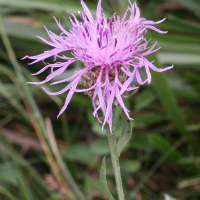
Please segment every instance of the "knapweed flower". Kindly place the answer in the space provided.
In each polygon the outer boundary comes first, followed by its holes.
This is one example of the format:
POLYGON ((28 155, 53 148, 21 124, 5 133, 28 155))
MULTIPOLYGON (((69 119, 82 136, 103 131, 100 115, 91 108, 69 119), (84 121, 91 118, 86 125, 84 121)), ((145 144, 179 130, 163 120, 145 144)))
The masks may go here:
POLYGON ((33 64, 42 61, 46 64, 41 70, 33 75, 38 75, 50 67, 51 73, 47 76, 45 80, 41 82, 30 82, 30 84, 43 84, 49 82, 50 80, 66 71, 70 64, 78 60, 82 62, 84 67, 80 70, 75 72, 73 76, 65 79, 50 83, 52 85, 67 82, 67 85, 60 91, 52 93, 43 87, 44 91, 50 95, 58 95, 68 91, 65 103, 58 116, 64 112, 68 105, 72 97, 75 92, 83 92, 92 98, 94 110, 93 115, 100 121, 98 117, 98 111, 101 110, 104 116, 104 120, 102 123, 102 130, 107 121, 112 132, 112 122, 113 114, 112 110, 113 104, 117 104, 121 106, 129 119, 131 119, 128 114, 129 110, 124 105, 123 99, 128 97, 131 92, 138 88, 131 83, 135 78, 139 85, 147 83, 151 83, 151 76, 150 69, 158 72, 162 72, 172 68, 172 66, 161 69, 156 68, 152 62, 144 57, 158 50, 154 48, 156 44, 148 48, 148 42, 145 38, 145 34, 148 28, 162 34, 167 33, 158 29, 153 26, 162 22, 166 19, 156 22, 150 21, 140 17, 140 11, 136 3, 130 4, 122 18, 114 14, 108 20, 101 6, 101 0, 98 3, 95 17, 94 18, 85 3, 81 0, 81 3, 85 13, 78 12, 80 21, 72 14, 68 13, 72 25, 72 29, 68 31, 64 29, 59 21, 55 18, 57 24, 61 31, 61 35, 57 35, 46 29, 51 41, 48 41, 38 36, 41 40, 52 47, 52 49, 35 56, 24 56, 35 61, 29 64, 33 64), (44 62, 45 59, 53 56, 55 62, 58 57, 61 61, 50 64, 44 62), (147 76, 146 80, 142 80, 139 71, 140 68, 144 68, 147 76), (72 51, 73 57, 67 57, 61 52, 72 51), (84 89, 76 89, 81 78, 84 89), (127 19, 128 12, 130 12, 130 17, 127 19))

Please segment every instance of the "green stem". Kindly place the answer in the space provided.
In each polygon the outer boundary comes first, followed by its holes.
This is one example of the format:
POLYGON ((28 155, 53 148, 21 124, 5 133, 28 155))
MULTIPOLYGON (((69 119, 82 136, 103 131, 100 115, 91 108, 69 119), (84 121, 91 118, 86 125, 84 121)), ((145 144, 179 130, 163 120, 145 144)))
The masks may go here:
MULTIPOLYGON (((109 127, 106 128, 108 140, 109 145, 110 149, 111 157, 114 173, 115 179, 119 200, 124 200, 123 186, 122 183, 120 170, 119 159, 117 148, 116 138, 114 128, 114 119, 113 122, 113 129, 112 131, 113 133, 110 132, 109 127)), ((114 118, 114 110, 113 112, 113 120, 114 118)))

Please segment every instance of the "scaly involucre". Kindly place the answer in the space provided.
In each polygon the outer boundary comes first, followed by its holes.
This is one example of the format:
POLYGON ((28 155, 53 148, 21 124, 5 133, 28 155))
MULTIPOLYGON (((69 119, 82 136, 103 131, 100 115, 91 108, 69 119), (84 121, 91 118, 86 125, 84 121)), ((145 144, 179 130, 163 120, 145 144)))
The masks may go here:
POLYGON ((50 95, 58 95, 69 91, 65 103, 58 116, 60 116, 66 109, 75 91, 76 92, 83 92, 92 98, 94 110, 93 115, 101 122, 98 116, 98 111, 101 110, 104 117, 102 124, 102 131, 106 122, 109 124, 111 133, 112 129, 113 111, 112 113, 113 104, 121 106, 129 119, 131 119, 128 114, 129 110, 124 106, 123 98, 127 98, 131 92, 138 88, 132 84, 134 77, 140 86, 146 83, 151 83, 151 76, 150 69, 158 72, 162 72, 172 68, 172 66, 161 69, 156 68, 153 63, 144 57, 158 50, 160 48, 154 49, 156 43, 152 46, 148 48, 148 42, 145 38, 145 34, 148 28, 162 34, 167 33, 158 29, 153 26, 162 22, 166 19, 157 22, 149 21, 144 18, 140 18, 140 11, 136 4, 131 2, 123 17, 121 18, 115 14, 109 19, 105 16, 104 12, 101 6, 101 0, 99 0, 95 17, 94 18, 85 3, 81 0, 81 3, 85 13, 83 14, 79 12, 80 21, 72 14, 68 14, 72 27, 71 31, 66 31, 55 17, 56 23, 62 32, 59 36, 45 28, 51 40, 50 42, 41 37, 37 37, 54 48, 36 56, 27 56, 23 57, 35 60, 31 64, 43 61, 47 58, 53 56, 55 62, 58 57, 63 61, 51 64, 47 64, 39 71, 33 75, 39 74, 51 67, 51 72, 43 82, 30 82, 30 84, 43 84, 66 71, 70 64, 78 60, 84 63, 84 68, 76 72, 71 77, 51 83, 51 85, 67 82, 67 86, 60 91, 51 93, 43 87, 44 91, 50 95), (143 66, 147 76, 146 80, 142 80, 139 71, 143 66), (60 53, 71 50, 73 57, 66 57, 60 53), (84 89, 76 89, 82 76, 84 89), (130 16, 127 20, 127 12, 130 12, 130 16))

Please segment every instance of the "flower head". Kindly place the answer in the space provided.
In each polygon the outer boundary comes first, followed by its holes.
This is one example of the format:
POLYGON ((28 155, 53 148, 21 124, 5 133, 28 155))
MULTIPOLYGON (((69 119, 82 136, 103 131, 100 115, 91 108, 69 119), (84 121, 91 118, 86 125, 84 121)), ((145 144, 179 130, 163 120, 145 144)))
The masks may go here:
POLYGON ((55 77, 61 74, 73 63, 78 60, 84 63, 84 68, 76 72, 71 77, 51 83, 50 85, 62 83, 67 83, 65 87, 60 91, 52 93, 43 87, 44 91, 50 95, 58 95, 63 93, 69 91, 65 103, 58 116, 62 114, 67 107, 75 91, 76 92, 83 92, 92 98, 94 110, 93 115, 100 121, 98 117, 98 111, 101 110, 104 116, 102 130, 106 122, 109 124, 110 130, 112 130, 112 108, 113 104, 117 104, 121 106, 129 119, 131 119, 128 114, 129 110, 125 106, 123 100, 133 91, 138 88, 132 84, 134 77, 140 86, 146 83, 151 83, 151 76, 150 69, 158 72, 162 72, 172 68, 172 66, 161 69, 156 68, 153 63, 144 57, 160 49, 154 49, 156 43, 152 46, 148 48, 148 42, 145 38, 145 34, 148 28, 159 33, 167 33, 152 26, 160 23, 166 19, 157 22, 149 21, 144 18, 140 18, 140 11, 136 3, 130 4, 122 18, 115 14, 109 19, 106 17, 101 6, 101 0, 99 0, 95 16, 94 18, 85 3, 81 0, 81 3, 85 13, 83 14, 79 12, 80 21, 72 14, 68 13, 72 28, 70 32, 64 29, 59 21, 55 18, 57 24, 61 31, 61 35, 57 35, 46 29, 51 41, 48 41, 40 37, 41 40, 52 47, 52 49, 35 56, 27 56, 23 57, 35 60, 31 64, 36 63, 52 56, 56 59, 59 58, 63 61, 56 62, 52 64, 46 64, 41 70, 33 75, 39 74, 51 67, 51 72, 43 82, 30 82, 30 84, 43 84, 49 81, 55 77), (142 80, 139 71, 140 68, 145 68, 147 76, 146 80, 142 80), (73 57, 67 57, 60 53, 71 50, 73 57), (76 89, 82 76, 84 89, 76 89), (130 16, 127 20, 127 12, 130 12, 130 16))

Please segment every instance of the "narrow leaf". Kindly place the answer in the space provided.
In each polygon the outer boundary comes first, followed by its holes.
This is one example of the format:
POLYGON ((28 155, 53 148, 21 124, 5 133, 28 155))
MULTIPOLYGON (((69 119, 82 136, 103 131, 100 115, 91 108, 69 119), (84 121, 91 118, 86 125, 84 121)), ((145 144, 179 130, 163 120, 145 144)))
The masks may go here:
POLYGON ((19 200, 13 196, 5 187, 2 187, 3 194, 10 200, 19 200))
MULTIPOLYGON (((35 1, 29 0, 17 0, 19 1, 13 0, 0 0, 0 4, 4 6, 10 6, 22 9, 37 9, 54 12, 65 13, 66 13, 66 10, 68 10, 71 12, 75 13, 78 11, 76 10, 81 10, 81 8, 80 4, 77 3, 77 1, 73 2, 68 0, 66 3, 63 3, 63 1, 57 0, 52 1, 44 0, 33 0, 35 1)), ((96 9, 94 9, 94 4, 90 4, 88 3, 86 4, 90 7, 90 11, 94 14, 96 9)))
POLYGON ((198 175, 193 176, 188 178, 185 178, 181 180, 177 183, 177 187, 180 189, 183 189, 189 187, 197 185, 200 183, 200 176, 198 175))
MULTIPOLYGON (((168 155, 169 158, 173 160, 173 161, 178 163, 179 160, 185 158, 185 156, 181 153, 180 153, 178 149, 173 147, 172 146, 168 141, 161 136, 156 134, 152 135, 150 135, 149 138, 150 142, 160 151, 165 155, 167 151, 171 153, 168 155)), ((184 165, 184 169, 188 172, 190 173, 193 172, 193 173, 197 173, 197 170, 195 165, 184 165)), ((185 139, 183 137, 180 141, 180 143, 183 143, 185 139)))
MULTIPOLYGON (((165 139, 161 136, 156 134, 152 135, 150 135, 149 138, 150 142, 163 153, 167 152, 171 147, 171 144, 165 139)), ((176 161, 182 158, 184 158, 184 156, 176 149, 174 149, 174 150, 169 157, 173 160, 176 161)))
POLYGON ((120 156, 121 153, 123 149, 130 139, 132 134, 132 126, 130 121, 127 117, 123 111, 123 119, 122 132, 117 144, 118 155, 120 156))
POLYGON ((106 175, 106 163, 105 156, 102 161, 102 163, 100 173, 100 182, 102 186, 104 191, 107 195, 109 199, 110 200, 114 200, 114 199, 110 192, 107 184, 106 175))
POLYGON ((193 12, 200 13, 200 5, 199 1, 193 0, 177 0, 173 1, 171 0, 169 1, 176 2, 182 4, 185 8, 189 9, 193 12))
POLYGON ((128 96, 129 97, 123 100, 126 101, 132 98, 133 94, 134 96, 138 90, 139 89, 136 89, 128 96))
POLYGON ((34 198, 31 193, 30 189, 29 188, 26 184, 21 178, 17 178, 18 186, 18 190, 19 188, 20 193, 22 196, 24 200, 33 200, 34 198))
MULTIPOLYGON (((169 85, 166 73, 160 73, 153 71, 151 72, 152 76, 152 81, 154 88, 157 93, 158 97, 159 97, 162 104, 168 114, 170 119, 174 124, 175 128, 179 131, 180 134, 186 137, 188 141, 191 145, 194 150, 199 153, 199 145, 197 140, 194 135, 191 134, 186 128, 186 121, 184 117, 184 115, 180 109, 179 105, 175 96, 172 90, 169 85)), ((152 54, 148 56, 149 61, 155 60, 154 65, 160 68, 162 68, 162 67, 157 58, 155 54, 152 54)))

